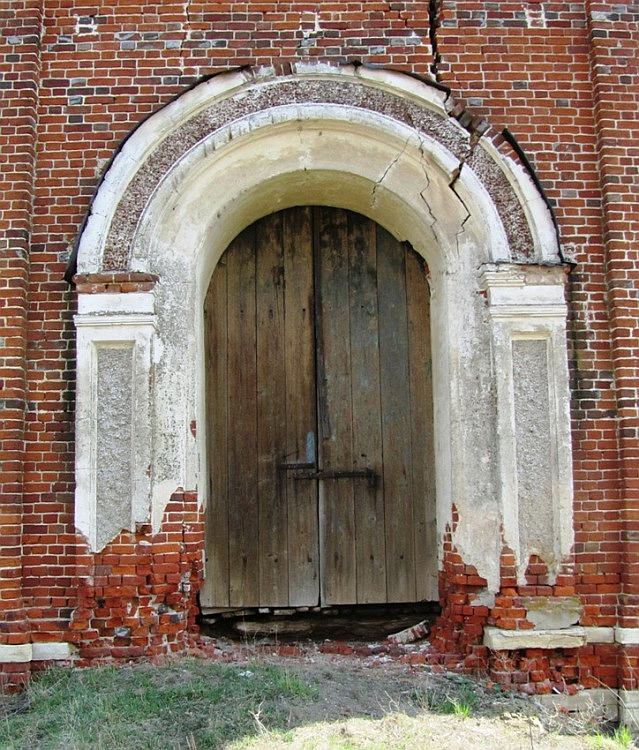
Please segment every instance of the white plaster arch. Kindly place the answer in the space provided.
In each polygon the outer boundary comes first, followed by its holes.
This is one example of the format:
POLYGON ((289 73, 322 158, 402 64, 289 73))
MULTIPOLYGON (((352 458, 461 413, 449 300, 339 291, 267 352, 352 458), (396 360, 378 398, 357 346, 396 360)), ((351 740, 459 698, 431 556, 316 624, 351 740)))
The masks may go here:
MULTIPOLYGON (((271 106, 246 113, 205 131, 183 150, 171 138, 197 120, 204 126, 211 102, 228 101, 243 105, 278 88, 271 72, 239 72, 217 77, 194 88, 145 122, 125 143, 100 187, 79 244, 78 270, 82 275, 115 270, 155 273, 160 280, 146 300, 135 302, 136 295, 103 295, 102 310, 81 299, 79 321, 87 332, 92 320, 116 311, 120 317, 127 304, 154 311, 149 373, 150 428, 143 435, 150 443, 150 480, 135 487, 146 498, 133 497, 131 524, 151 516, 155 530, 159 528, 167 502, 177 487, 197 489, 202 503, 206 503, 208 467, 204 394, 203 301, 214 266, 234 236, 259 217, 288 206, 319 204, 348 208, 374 219, 401 240, 408 240, 430 265, 436 450, 438 527, 441 534, 451 522, 453 504, 460 515, 454 539, 465 560, 486 577, 492 590, 498 589, 504 501, 498 444, 497 386, 493 365, 493 341, 481 270, 510 262, 509 233, 485 178, 467 161, 452 189, 451 182, 460 161, 458 152, 470 137, 447 113, 444 93, 408 76, 376 70, 307 65, 281 80, 346 82, 399 96, 436 115, 447 130, 448 144, 386 113, 345 103, 317 101, 275 102, 271 106), (122 267, 109 268, 107 257, 123 240, 129 243, 122 267), (125 207, 135 219, 127 236, 116 224, 127 220, 125 207), (160 171, 153 175, 154 158, 160 171)), ((558 252, 551 217, 523 170, 481 141, 479 145, 504 174, 527 218, 531 241, 530 262, 558 263, 558 252)), ((75 520, 83 532, 92 515, 81 510, 87 485, 78 480, 75 520)), ((78 427, 84 431, 87 413, 78 402, 78 427)), ((518 540, 505 539, 515 549, 518 540)))
MULTIPOLYGON (((446 93, 411 76, 393 71, 350 66, 296 63, 292 76, 275 77, 271 68, 252 69, 218 75, 196 86, 171 102, 142 123, 125 142, 106 173, 93 201, 87 222, 78 243, 78 270, 82 274, 101 270, 105 244, 115 216, 128 188, 159 144, 199 115, 213 102, 246 97, 257 90, 291 79, 298 81, 322 80, 354 82, 369 89, 392 93, 436 114, 458 131, 459 136, 467 145, 470 135, 447 113, 451 105, 446 93)), ((550 211, 530 177, 518 163, 500 153, 487 138, 481 138, 478 146, 498 167, 512 188, 526 217, 532 237, 531 261, 558 262, 559 254, 556 232, 550 211)), ((473 167, 466 163, 461 181, 463 186, 473 167)), ((223 137, 221 131, 217 136, 218 143, 223 137)), ((456 160, 449 151, 448 157, 456 160)))

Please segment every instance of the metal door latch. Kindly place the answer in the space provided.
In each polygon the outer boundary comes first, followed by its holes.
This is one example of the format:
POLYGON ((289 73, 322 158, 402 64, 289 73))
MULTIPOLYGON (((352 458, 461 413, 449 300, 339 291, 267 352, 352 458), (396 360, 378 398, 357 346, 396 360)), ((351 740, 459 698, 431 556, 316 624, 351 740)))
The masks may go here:
POLYGON ((322 470, 316 468, 311 470, 303 470, 297 471, 291 477, 296 480, 310 480, 315 479, 319 480, 326 479, 349 479, 364 478, 367 480, 369 487, 374 488, 377 484, 378 480, 378 476, 376 472, 370 468, 358 470, 356 469, 350 470, 346 469, 334 470, 330 469, 322 470))
POLYGON ((315 463, 303 462, 292 462, 278 464, 278 472, 293 471, 291 478, 295 480, 352 479, 363 478, 367 480, 369 487, 373 488, 377 486, 379 478, 378 474, 371 468, 361 469, 318 469, 315 463))

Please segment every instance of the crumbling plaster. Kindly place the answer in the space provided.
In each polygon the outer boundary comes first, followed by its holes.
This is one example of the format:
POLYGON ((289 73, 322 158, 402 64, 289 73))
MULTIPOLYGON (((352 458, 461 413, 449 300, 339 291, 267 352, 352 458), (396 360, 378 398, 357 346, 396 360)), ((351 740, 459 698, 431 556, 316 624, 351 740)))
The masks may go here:
MULTIPOLYGON (((499 557, 503 541, 523 555, 515 530, 504 524, 506 473, 512 472, 499 449, 498 384, 494 368, 494 334, 481 270, 525 257, 529 263, 558 263, 557 246, 549 211, 522 170, 482 141, 451 189, 451 180, 468 146, 468 134, 447 115, 445 94, 413 78, 385 71, 310 66, 278 81, 270 73, 234 73, 212 79, 188 92, 142 125, 125 145, 105 177, 79 245, 78 271, 88 274, 113 269, 150 272, 161 278, 154 291, 155 330, 148 376, 150 381, 150 502, 153 525, 157 529, 170 496, 176 487, 197 488, 202 502, 206 503, 208 473, 215 471, 215 447, 207 448, 202 305, 214 266, 234 236, 253 221, 273 211, 299 204, 333 205, 360 212, 381 224, 400 240, 406 240, 426 259, 430 271, 438 528, 441 535, 450 523, 453 503, 460 517, 453 538, 466 563, 473 564, 495 592, 499 583, 499 557), (300 81, 312 81, 310 101, 287 101, 272 94, 279 84, 292 92, 300 81), (324 94, 345 85, 361 99, 360 107, 324 94), (371 109, 389 95, 411 107, 371 109), (521 242, 523 216, 529 248, 512 249, 514 232, 521 242), (225 102, 236 117, 211 121, 213 107, 218 115, 225 102), (501 180, 501 198, 494 200, 495 180, 501 180), (176 132, 191 133, 192 140, 171 138, 176 132), (440 139, 433 134, 433 121, 439 123, 440 139), (399 116, 412 108, 422 116, 399 116), (272 106, 263 107, 267 87, 272 106), (414 122, 431 123, 421 130, 414 122)), ((86 330, 109 314, 97 295, 81 309, 77 320, 86 330)), ((78 407, 79 441, 90 422, 88 392, 80 391, 78 407)), ((76 508, 79 529, 92 539, 88 521, 76 508)), ((80 488, 75 505, 88 504, 80 488)), ((562 538, 558 555, 569 552, 562 538)), ((563 290, 561 273, 554 283, 563 290)))

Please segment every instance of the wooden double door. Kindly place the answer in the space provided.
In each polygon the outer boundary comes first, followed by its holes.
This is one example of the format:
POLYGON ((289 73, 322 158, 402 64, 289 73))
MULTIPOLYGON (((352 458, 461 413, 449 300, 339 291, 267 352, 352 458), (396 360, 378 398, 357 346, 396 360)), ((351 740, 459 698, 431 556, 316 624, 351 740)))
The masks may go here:
POLYGON ((296 207, 267 216, 246 229, 228 248, 213 274, 205 305, 210 496, 207 513, 206 578, 200 601, 204 607, 272 607, 422 601, 437 598, 429 305, 429 290, 423 262, 412 250, 369 219, 345 210, 320 207, 296 207))

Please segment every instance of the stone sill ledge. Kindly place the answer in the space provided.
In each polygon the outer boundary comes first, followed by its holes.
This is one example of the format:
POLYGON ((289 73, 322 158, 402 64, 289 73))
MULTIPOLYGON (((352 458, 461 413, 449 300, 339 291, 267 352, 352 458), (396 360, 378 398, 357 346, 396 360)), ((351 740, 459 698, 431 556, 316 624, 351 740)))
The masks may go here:
POLYGON ((544 706, 548 707, 561 708, 568 713, 583 713, 589 717, 596 715, 600 718, 611 721, 618 721, 630 727, 639 727, 639 690, 630 691, 622 689, 600 688, 593 688, 584 690, 572 696, 565 693, 535 696, 534 700, 544 706))
POLYGON ((16 645, 6 644, 0 644, 0 664, 7 663, 27 663, 33 661, 57 661, 61 660, 66 661, 73 659, 77 649, 69 643, 50 642, 48 643, 32 643, 16 645))
POLYGON ((593 627, 571 626, 566 628, 530 630, 507 630, 489 626, 484 629, 484 645, 493 650, 515 650, 531 648, 542 649, 567 648, 577 648, 587 644, 602 644, 639 645, 639 628, 605 627, 593 627))
POLYGON ((485 627, 483 644, 493 651, 507 650, 573 648, 578 648, 587 644, 586 628, 577 626, 560 629, 528 630, 506 630, 495 627, 485 627))

